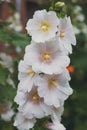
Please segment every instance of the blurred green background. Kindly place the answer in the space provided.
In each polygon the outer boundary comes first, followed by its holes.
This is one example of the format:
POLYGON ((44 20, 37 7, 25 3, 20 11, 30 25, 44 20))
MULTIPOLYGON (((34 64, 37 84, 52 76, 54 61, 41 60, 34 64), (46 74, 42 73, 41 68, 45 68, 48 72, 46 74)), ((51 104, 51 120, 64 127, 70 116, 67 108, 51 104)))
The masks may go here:
MULTIPOLYGON (((14 98, 16 94, 16 90, 18 82, 17 76, 18 72, 17 69, 19 61, 23 58, 25 45, 26 46, 30 41, 30 37, 26 34, 25 27, 25 26, 27 19, 31 18, 35 10, 44 8, 48 9, 50 4, 49 0, 18 0, 22 3, 21 4, 14 0, 9 3, 3 2, 0 3, 0 114, 4 113, 3 112, 3 104, 9 101, 10 102, 12 103, 12 107, 16 113, 16 110, 17 106, 14 102, 14 98), (15 15, 16 11, 20 14, 19 15, 15 15), (2 53, 4 53, 4 57, 3 59, 2 53), (8 18, 11 17, 10 19, 8 18), (9 59, 10 56, 10 61, 9 59)), ((77 45, 73 48, 73 53, 74 54, 70 55, 71 60, 71 63, 69 69, 71 77, 71 79, 70 84, 74 91, 72 96, 65 102, 65 108, 64 113, 62 118, 62 122, 68 130, 87 130, 87 0, 63 0, 63 2, 65 2, 64 12, 66 12, 68 16, 70 16, 76 36, 77 41, 77 45)), ((17 129, 13 127, 14 116, 10 121, 4 121, 1 116, 0 119, 0 130, 15 130, 17 129)), ((39 128, 38 129, 36 128, 35 130, 44 130, 44 128, 42 128, 42 123, 40 121, 38 124, 39 128)), ((57 0, 55 0, 56 3, 57 0)))

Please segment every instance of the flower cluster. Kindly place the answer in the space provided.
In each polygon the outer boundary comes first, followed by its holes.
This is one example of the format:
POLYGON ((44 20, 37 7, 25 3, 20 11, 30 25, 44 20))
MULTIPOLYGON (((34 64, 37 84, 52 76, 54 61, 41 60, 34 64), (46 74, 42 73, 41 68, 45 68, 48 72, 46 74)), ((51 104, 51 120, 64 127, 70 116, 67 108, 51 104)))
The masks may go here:
POLYGON ((5 102, 1 104, 0 105, 0 114, 1 118, 5 121, 11 121, 12 118, 15 113, 13 109, 11 108, 12 106, 11 102, 7 102, 9 101, 5 102))
POLYGON ((70 78, 69 71, 68 73, 67 67, 70 63, 70 59, 68 55, 72 53, 72 45, 76 45, 76 41, 71 22, 70 17, 60 18, 59 19, 54 11, 39 10, 41 11, 36 11, 34 14, 33 19, 29 19, 27 23, 26 28, 27 31, 31 37, 31 44, 26 47, 25 52, 24 59, 20 61, 18 69, 19 69, 18 79, 19 79, 17 94, 14 100, 19 105, 18 110, 19 111, 15 119, 14 126, 15 126, 20 130, 28 130, 33 127, 36 121, 36 119, 40 119, 44 117, 50 116, 52 122, 47 123, 46 125, 48 129, 55 130, 65 130, 65 128, 61 123, 61 116, 63 113, 63 109, 64 101, 71 95, 73 91, 69 84, 70 78))

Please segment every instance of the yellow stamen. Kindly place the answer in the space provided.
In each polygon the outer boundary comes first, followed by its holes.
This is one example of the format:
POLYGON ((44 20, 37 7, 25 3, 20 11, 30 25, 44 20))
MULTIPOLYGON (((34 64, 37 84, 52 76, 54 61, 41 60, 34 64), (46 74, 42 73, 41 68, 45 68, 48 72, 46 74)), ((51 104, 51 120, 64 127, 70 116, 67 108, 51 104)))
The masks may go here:
POLYGON ((53 107, 55 111, 56 111, 60 108, 53 106, 55 107, 53 107))
POLYGON ((35 74, 36 73, 32 70, 27 70, 26 73, 27 74, 34 76, 35 74))
POLYGON ((54 79, 50 79, 48 82, 48 84, 49 88, 53 88, 58 86, 58 84, 54 79))
POLYGON ((56 81, 52 81, 51 84, 56 87, 58 86, 58 83, 56 81))
POLYGON ((48 52, 43 52, 41 56, 41 60, 46 62, 50 62, 52 57, 51 58, 51 54, 48 52))
POLYGON ((65 37, 65 33, 62 29, 60 32, 60 37, 63 38, 65 37))
POLYGON ((38 95, 37 88, 36 87, 32 89, 30 93, 28 93, 28 99, 32 101, 34 103, 39 103, 41 100, 40 96, 38 95))
POLYGON ((46 22, 42 22, 39 28, 40 30, 44 32, 49 31, 50 28, 50 24, 46 22))
POLYGON ((39 95, 35 94, 34 94, 32 98, 32 101, 37 103, 38 101, 39 103, 40 99, 39 95))
POLYGON ((38 96, 36 95, 35 95, 31 98, 35 101, 38 100, 38 96))

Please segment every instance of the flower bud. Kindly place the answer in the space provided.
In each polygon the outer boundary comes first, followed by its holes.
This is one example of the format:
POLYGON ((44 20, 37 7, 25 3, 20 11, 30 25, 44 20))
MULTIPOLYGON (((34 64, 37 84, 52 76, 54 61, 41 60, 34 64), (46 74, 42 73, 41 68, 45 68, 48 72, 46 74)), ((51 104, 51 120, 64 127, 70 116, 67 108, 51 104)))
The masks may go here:
POLYGON ((53 11, 54 10, 52 6, 48 9, 51 11, 53 11))
POLYGON ((62 7, 66 4, 63 2, 57 2, 55 5, 56 8, 61 7, 62 7))

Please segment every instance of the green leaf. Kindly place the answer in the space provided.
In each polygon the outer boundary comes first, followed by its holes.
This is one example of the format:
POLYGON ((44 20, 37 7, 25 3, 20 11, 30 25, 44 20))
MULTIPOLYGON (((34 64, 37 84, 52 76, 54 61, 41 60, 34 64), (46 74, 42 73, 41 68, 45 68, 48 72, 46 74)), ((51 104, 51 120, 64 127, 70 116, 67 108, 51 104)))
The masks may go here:
POLYGON ((11 38, 8 31, 5 27, 0 27, 0 41, 7 42, 5 43, 10 43, 11 39, 11 38))
POLYGON ((10 74, 9 70, 5 68, 1 68, 0 66, 0 83, 5 83, 9 74, 10 74))
POLYGON ((31 38, 30 36, 26 34, 22 34, 13 30, 14 31, 9 31, 8 29, 4 27, 0 27, 0 40, 6 43, 11 44, 15 46, 24 47, 29 44, 30 44, 31 38))
POLYGON ((74 62, 75 67, 80 69, 87 70, 87 53, 82 53, 84 54, 80 54, 74 57, 73 57, 72 61, 74 62))
POLYGON ((12 40, 12 44, 15 46, 25 47, 26 45, 30 44, 31 38, 30 39, 29 35, 25 34, 21 34, 19 33, 14 31, 11 35, 12 40))
POLYGON ((16 89, 11 86, 7 85, 9 84, 5 85, 0 84, 0 100, 1 104, 4 100, 14 101, 13 100, 16 94, 16 89))
POLYGON ((12 11, 16 11, 16 7, 13 3, 9 2, 8 1, 8 5, 12 11))

